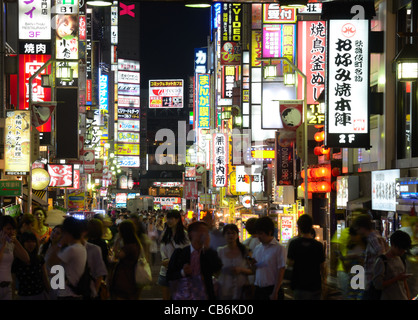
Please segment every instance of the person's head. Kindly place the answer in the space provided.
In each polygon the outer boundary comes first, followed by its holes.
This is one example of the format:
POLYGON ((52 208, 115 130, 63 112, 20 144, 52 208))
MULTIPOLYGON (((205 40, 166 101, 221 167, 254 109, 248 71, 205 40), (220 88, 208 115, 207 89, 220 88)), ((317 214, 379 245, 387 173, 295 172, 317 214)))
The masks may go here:
POLYGON ((33 214, 30 214, 27 213, 23 214, 20 221, 19 228, 20 232, 33 232, 35 227, 35 218, 33 214))
POLYGON ((52 243, 57 243, 61 240, 63 232, 63 226, 61 225, 56 225, 52 230, 51 232, 50 239, 52 243))
POLYGON ((249 218, 245 223, 245 227, 248 233, 253 236, 254 234, 255 236, 257 232, 256 229, 256 224, 257 218, 249 218))
POLYGON ((56 18, 56 33, 57 37, 61 39, 67 36, 74 35, 72 36, 76 35, 76 33, 78 29, 78 23, 77 16, 75 15, 57 15, 56 18))
POLYGON ((83 228, 81 221, 73 217, 67 217, 63 222, 62 232, 63 231, 62 239, 65 244, 70 244, 76 241, 81 240, 82 232, 82 226, 83 228))
POLYGON ((266 216, 260 218, 258 218, 256 222, 256 228, 257 236, 259 239, 261 243, 265 244, 269 243, 272 239, 274 234, 274 223, 272 219, 266 216))
POLYGON ((398 230, 397 229, 390 237, 391 250, 395 253, 395 255, 401 256, 405 254, 405 252, 411 248, 411 239, 409 235, 405 232, 398 230))
POLYGON ((372 230, 373 227, 372 222, 370 215, 366 214, 359 214, 354 220, 352 226, 361 236, 368 236, 372 230))
POLYGON ((27 251, 29 253, 37 253, 39 248, 38 247, 38 242, 37 238, 35 234, 31 232, 24 232, 21 236, 20 241, 23 246, 27 251))
POLYGON ((103 224, 101 220, 94 218, 92 219, 90 219, 87 223, 87 236, 90 240, 94 240, 101 239, 103 234, 103 224))
POLYGON ((203 248, 204 247, 209 247, 210 241, 209 228, 207 224, 205 222, 201 221, 197 221, 192 223, 188 226, 188 233, 190 240, 191 243, 194 248, 194 249, 199 250, 203 248))
POLYGON ((170 210, 167 214, 167 220, 166 218, 167 226, 170 228, 176 227, 179 222, 181 223, 181 216, 178 210, 170 210))
POLYGON ((302 214, 297 221, 297 224, 299 231, 300 234, 311 234, 312 230, 313 222, 313 220, 311 216, 307 214, 302 214))
POLYGON ((17 228, 17 226, 16 222, 14 218, 10 216, 1 216, 0 219, 0 230, 3 231, 4 234, 10 238, 11 237, 16 234, 15 233, 17 228))
POLYGON ((39 226, 43 226, 47 217, 46 211, 42 208, 41 207, 37 207, 33 209, 33 214, 37 221, 39 225, 39 226))
POLYGON ((136 234, 136 229, 134 224, 131 220, 127 219, 128 220, 124 220, 118 225, 119 233, 122 239, 124 244, 139 243, 139 242, 138 238, 136 234))
POLYGON ((239 243, 239 231, 238 227, 234 224, 228 224, 224 226, 223 229, 222 233, 226 240, 227 244, 237 243, 237 239, 239 243))

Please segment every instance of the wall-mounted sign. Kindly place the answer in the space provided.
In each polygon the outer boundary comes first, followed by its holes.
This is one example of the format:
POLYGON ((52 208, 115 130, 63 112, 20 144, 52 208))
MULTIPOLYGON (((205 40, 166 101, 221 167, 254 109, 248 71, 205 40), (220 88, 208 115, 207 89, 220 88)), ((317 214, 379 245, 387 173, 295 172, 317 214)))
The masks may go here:
POLYGON ((372 206, 372 210, 392 211, 395 212, 396 210, 396 179, 400 179, 400 169, 396 169, 393 170, 372 171, 371 179, 372 206))
POLYGON ((31 147, 30 140, 31 124, 30 111, 22 110, 6 111, 5 132, 5 175, 28 175, 30 170, 30 153, 31 147))
POLYGON ((228 182, 228 142, 227 135, 220 133, 215 133, 213 136, 213 187, 223 187, 227 186, 228 182))
POLYGON ((125 108, 119 107, 118 110, 118 119, 139 119, 140 117, 140 112, 139 108, 125 108))
MULTIPOLYGON (((298 21, 298 48, 302 48, 298 54, 298 65, 301 70, 307 77, 307 104, 318 104, 317 100, 320 94, 324 90, 325 82, 326 54, 326 27, 324 21, 298 21)), ((303 86, 298 86, 298 97, 303 97, 303 86)), ((299 76, 299 83, 302 83, 302 79, 299 76)))
POLYGON ((197 82, 197 89, 196 93, 197 99, 197 116, 198 118, 197 125, 199 128, 208 129, 210 128, 210 74, 196 74, 197 82))
POLYGON ((107 113, 108 111, 109 106, 108 101, 108 75, 102 74, 99 77, 99 102, 100 110, 107 113))
POLYGON ((48 164, 47 166, 48 172, 51 178, 49 186, 52 187, 72 187, 73 185, 73 165, 52 164, 48 164))
POLYGON ((118 123, 118 131, 139 131, 140 129, 140 125, 139 121, 135 120, 119 120, 118 123))
POLYGON ((140 72, 140 65, 139 61, 129 60, 122 59, 118 59, 118 70, 121 71, 125 71, 140 72))
POLYGON ((55 31, 56 45, 56 59, 73 60, 78 60, 79 49, 78 46, 78 14, 57 14, 55 17, 55 22, 56 26, 55 31))
POLYGON ((235 83, 238 79, 238 77, 239 71, 236 66, 222 66, 222 85, 221 98, 232 98, 233 96, 233 88, 235 87, 235 83))
POLYGON ((19 41, 19 53, 22 54, 46 54, 50 55, 52 53, 51 50, 51 45, 50 41, 35 41, 27 40, 25 41, 19 41))
POLYGON ((262 192, 264 188, 264 176, 261 172, 260 166, 256 165, 251 165, 251 175, 246 172, 245 166, 236 166, 236 192, 241 193, 239 192, 250 193, 250 183, 252 183, 251 188, 253 193, 256 192, 262 192))
POLYGON ((183 80, 149 80, 149 108, 183 108, 183 80))
POLYGON ((195 50, 195 54, 194 67, 195 73, 206 73, 207 71, 207 48, 196 48, 195 50))
POLYGON ((348 148, 370 148, 369 115, 368 103, 369 97, 369 42, 370 20, 330 20, 328 29, 329 57, 327 61, 328 68, 327 95, 327 105, 325 145, 329 147, 348 148))
POLYGON ((48 186, 50 182, 50 176, 48 172, 44 169, 40 168, 37 168, 32 170, 32 189, 37 190, 43 190, 48 187, 48 186))
POLYGON ((118 132, 117 139, 118 142, 137 143, 139 143, 140 142, 139 133, 135 132, 118 132))
POLYGON ((22 181, 18 180, 0 180, 0 195, 1 197, 5 196, 6 197, 21 196, 22 194, 22 181))
POLYGON ((263 23, 292 23, 296 22, 296 9, 294 8, 284 7, 280 7, 280 5, 276 3, 275 4, 271 3, 273 4, 263 4, 263 23))
POLYGON ((294 144, 293 140, 287 139, 281 139, 281 132, 276 132, 276 166, 276 185, 293 185, 294 181, 294 144))
POLYGON ((136 84, 118 83, 118 91, 119 99, 121 95, 126 96, 140 96, 140 85, 136 84))
POLYGON ((18 4, 19 10, 19 39, 42 40, 51 40, 51 2, 47 0, 33 0, 31 1, 19 0, 18 4))
POLYGON ((119 165, 122 167, 139 167, 140 165, 140 160, 138 156, 118 156, 117 160, 119 165))
POLYGON ((241 34, 242 26, 242 5, 235 3, 221 3, 221 29, 220 33, 221 39, 220 43, 221 49, 220 53, 221 55, 221 65, 239 65, 241 62, 241 46, 242 38, 241 34))
POLYGON ((120 71, 118 71, 118 83, 125 83, 136 84, 140 84, 140 73, 138 72, 120 71))
POLYGON ((139 144, 123 144, 117 143, 119 144, 115 144, 115 153, 118 155, 126 155, 130 156, 135 155, 139 155, 139 144))
POLYGON ((139 108, 140 106, 140 97, 138 96, 118 96, 118 106, 121 107, 128 107, 139 108))

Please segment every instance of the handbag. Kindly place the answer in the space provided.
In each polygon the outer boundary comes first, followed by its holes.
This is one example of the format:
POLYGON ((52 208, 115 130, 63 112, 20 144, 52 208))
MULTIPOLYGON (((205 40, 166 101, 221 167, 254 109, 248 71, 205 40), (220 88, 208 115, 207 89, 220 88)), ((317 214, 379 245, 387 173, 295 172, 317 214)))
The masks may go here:
POLYGON ((143 287, 144 286, 151 284, 152 280, 152 275, 150 266, 145 256, 143 248, 141 244, 140 243, 141 252, 135 267, 135 279, 137 286, 143 287))

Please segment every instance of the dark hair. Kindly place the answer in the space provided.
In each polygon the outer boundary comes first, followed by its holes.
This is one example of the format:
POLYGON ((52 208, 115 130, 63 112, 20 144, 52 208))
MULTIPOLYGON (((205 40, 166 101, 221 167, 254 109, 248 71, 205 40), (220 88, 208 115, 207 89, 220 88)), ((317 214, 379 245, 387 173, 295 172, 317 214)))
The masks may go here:
POLYGON ((302 214, 297 221, 297 225, 300 230, 301 233, 306 234, 311 233, 313 224, 313 220, 311 216, 307 214, 302 214))
POLYGON ((0 219, 0 229, 2 229, 9 224, 11 225, 13 229, 17 229, 17 225, 16 220, 12 217, 7 215, 5 216, 1 216, 0 219))
POLYGON ((29 255, 31 260, 38 255, 39 249, 39 243, 37 238, 35 234, 31 232, 26 232, 22 233, 19 239, 19 241, 23 246, 25 242, 27 242, 31 241, 36 243, 36 245, 33 251, 32 252, 28 252, 29 255))
MULTIPOLYGON (((228 230, 235 232, 239 235, 239 230, 236 224, 228 224, 224 226, 224 227, 222 232, 224 236, 228 230)), ((238 235, 238 237, 236 241, 238 247, 241 252, 243 258, 245 258, 247 255, 247 250, 246 246, 241 243, 238 235)))
POLYGON ((81 238, 82 229, 83 227, 81 221, 73 217, 66 217, 63 222, 63 226, 62 230, 65 232, 69 233, 73 238, 77 240, 81 238))
POLYGON ((372 222, 371 217, 367 214, 361 214, 354 219, 352 226, 355 228, 364 228, 367 230, 372 230, 372 222))
POLYGON ((92 218, 94 219, 90 219, 87 223, 87 226, 88 238, 91 240, 101 239, 103 234, 103 224, 101 220, 96 218, 92 218))
POLYGON ((256 224, 257 218, 249 218, 245 223, 245 227, 248 233, 252 235, 256 234, 257 230, 256 229, 256 224))
POLYGON ((128 244, 136 243, 136 244, 140 245, 140 241, 136 233, 136 229, 134 223, 130 220, 123 220, 119 225, 119 233, 125 245, 128 244))
MULTIPOLYGON (((49 237, 47 242, 41 246, 41 250, 40 254, 44 257, 49 247, 51 246, 52 242, 51 237, 49 237)), ((53 231, 58 228, 62 230, 63 230, 63 225, 59 224, 61 225, 57 225, 51 230, 53 231)))
POLYGON ((35 218, 33 214, 25 213, 20 218, 19 224, 19 228, 20 228, 25 224, 29 225, 35 222, 35 218))
POLYGON ((273 220, 269 217, 265 216, 264 217, 258 218, 256 222, 256 228, 257 232, 262 232, 268 235, 273 235, 274 233, 274 228, 275 228, 273 220))
POLYGON ((171 218, 175 218, 178 219, 178 223, 176 225, 176 231, 174 236, 173 238, 172 229, 170 228, 166 225, 163 233, 162 240, 163 243, 166 244, 170 242, 172 238, 176 244, 180 244, 185 243, 187 239, 184 225, 183 225, 180 213, 178 210, 170 210, 167 214, 167 219, 171 218))
POLYGON ((191 233, 195 232, 202 226, 203 226, 209 229, 209 228, 208 224, 202 221, 197 221, 195 222, 194 222, 189 225, 187 230, 188 232, 189 239, 191 240, 191 233))
POLYGON ((391 245, 392 246, 405 250, 407 250, 411 248, 411 239, 409 235, 407 233, 400 230, 396 230, 390 237, 390 241, 391 245))

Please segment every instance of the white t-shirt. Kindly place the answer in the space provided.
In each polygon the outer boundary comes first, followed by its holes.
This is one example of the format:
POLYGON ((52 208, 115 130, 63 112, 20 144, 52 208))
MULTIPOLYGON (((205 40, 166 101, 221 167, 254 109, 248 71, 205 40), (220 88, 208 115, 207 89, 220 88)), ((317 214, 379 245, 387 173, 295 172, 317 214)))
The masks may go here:
MULTIPOLYGON (((87 259, 87 252, 85 247, 81 243, 77 243, 63 249, 63 250, 58 253, 58 258, 62 261, 62 265, 64 268, 66 277, 71 284, 75 286, 78 282, 84 272, 87 259)), ((58 290, 58 296, 62 297, 71 296, 77 296, 67 285, 64 290, 58 290)))
POLYGON ((6 248, 4 249, 3 256, 0 262, 0 282, 11 282, 12 280, 11 269, 14 258, 14 245, 15 244, 6 242, 5 244, 6 248))

